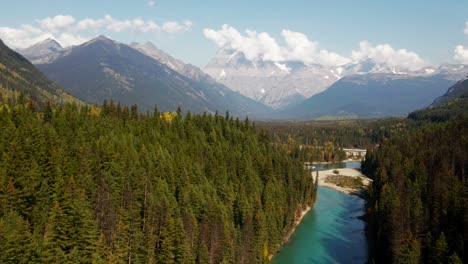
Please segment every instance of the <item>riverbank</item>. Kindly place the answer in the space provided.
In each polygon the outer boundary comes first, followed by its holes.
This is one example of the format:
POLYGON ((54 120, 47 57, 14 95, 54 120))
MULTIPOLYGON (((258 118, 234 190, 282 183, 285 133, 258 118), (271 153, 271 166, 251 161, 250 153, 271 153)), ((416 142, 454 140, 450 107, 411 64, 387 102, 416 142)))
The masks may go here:
POLYGON ((296 229, 301 223, 303 219, 307 214, 313 207, 309 206, 307 206, 306 209, 302 210, 299 216, 295 221, 293 227, 288 234, 284 237, 279 249, 275 251, 275 252, 268 255, 268 258, 270 261, 283 245, 289 242, 296 229))
MULTIPOLYGON (((358 169, 346 168, 341 168, 337 169, 332 169, 328 170, 318 171, 318 185, 321 186, 333 189, 346 194, 359 195, 359 196, 363 194, 364 189, 372 183, 372 179, 369 178, 362 174, 358 169), (327 178, 332 177, 338 175, 346 177, 360 178, 362 181, 362 188, 350 188, 337 185, 328 181, 327 182, 327 178), (334 173, 334 171, 338 171, 338 174, 334 173)), ((314 180, 317 172, 312 172, 314 180)))
POLYGON ((305 215, 300 224, 296 229, 289 242, 282 246, 278 253, 271 260, 271 264, 282 264, 286 263, 291 264, 318 263, 366 263, 368 258, 367 249, 367 241, 365 235, 365 222, 360 219, 364 211, 365 200, 353 195, 349 195, 324 187, 318 187, 318 199, 312 210, 305 215))

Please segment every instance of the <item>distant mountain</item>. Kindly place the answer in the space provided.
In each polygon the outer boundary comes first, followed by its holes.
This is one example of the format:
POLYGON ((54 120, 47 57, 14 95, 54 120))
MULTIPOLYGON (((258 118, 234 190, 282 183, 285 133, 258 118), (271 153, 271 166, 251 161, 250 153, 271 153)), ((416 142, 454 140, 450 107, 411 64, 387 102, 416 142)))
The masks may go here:
POLYGON ((39 64, 48 63, 58 58, 61 54, 64 49, 58 42, 49 38, 45 40, 35 44, 27 48, 17 51, 20 53, 30 61, 34 64, 39 64))
POLYGON ((76 102, 81 103, 83 102, 73 97, 56 84, 48 79, 25 58, 5 45, 1 39, 0 41, 0 91, 2 94, 2 100, 6 100, 6 97, 17 96, 21 93, 30 99, 40 104, 43 104, 49 100, 53 103, 76 102))
POLYGON ((454 85, 450 87, 446 93, 443 96, 436 98, 432 104, 434 106, 446 103, 454 100, 455 99, 464 95, 468 95, 468 76, 458 82, 454 85))
POLYGON ((458 65, 444 65, 423 76, 417 76, 406 74, 380 73, 374 73, 354 75, 344 77, 335 83, 325 91, 310 98, 298 105, 290 107, 280 112, 277 117, 284 118, 304 119, 317 118, 323 116, 336 116, 347 117, 351 116, 368 117, 376 117, 404 115, 410 112, 424 107, 430 104, 436 97, 445 92, 446 88, 454 84, 456 78, 468 74, 468 66, 458 65))
POLYGON ((190 78, 178 72, 179 68, 167 66, 170 60, 163 62, 141 53, 140 47, 136 48, 114 41, 103 36, 101 36, 79 46, 75 46, 58 52, 59 56, 46 64, 38 64, 39 69, 70 92, 92 103, 100 103, 105 99, 111 99, 127 104, 138 104, 141 110, 153 109, 156 104, 160 110, 175 110, 179 106, 184 110, 190 110, 194 112, 213 112, 217 110, 221 112, 228 110, 235 115, 259 115, 268 112, 268 108, 231 90, 224 86, 213 81, 200 80, 196 78, 190 78))
MULTIPOLYGON (((324 91, 337 81, 344 77, 359 74, 359 75, 372 74, 388 74, 410 76, 431 76, 445 70, 449 70, 442 67, 437 68, 429 66, 419 70, 413 70, 402 67, 392 67, 386 64, 378 63, 370 59, 362 61, 356 61, 340 66, 328 66, 316 64, 307 65, 301 62, 294 61, 276 62, 264 61, 260 59, 256 60, 248 60, 243 53, 240 52, 221 49, 215 57, 209 63, 203 70, 215 79, 233 90, 276 109, 282 109, 290 107, 301 102, 314 95, 324 91)), ((456 70, 453 74, 458 76, 456 70)), ((448 67, 452 71, 452 67, 448 67)))
POLYGON ((311 96, 324 90, 336 81, 341 77, 336 69, 332 69, 319 65, 311 65, 307 66, 301 62, 292 62, 282 63, 268 62, 260 60, 253 61, 246 59, 243 53, 237 52, 233 52, 221 50, 217 55, 203 70, 217 81, 224 84, 233 90, 237 91, 246 96, 271 107, 278 109, 300 102, 311 96))
POLYGON ((199 68, 195 66, 190 64, 186 64, 180 60, 177 59, 159 49, 151 42, 147 42, 143 44, 134 42, 129 45, 138 50, 144 54, 155 59, 178 73, 187 77, 194 80, 199 80, 203 81, 214 82, 214 81, 210 76, 205 73, 199 68))

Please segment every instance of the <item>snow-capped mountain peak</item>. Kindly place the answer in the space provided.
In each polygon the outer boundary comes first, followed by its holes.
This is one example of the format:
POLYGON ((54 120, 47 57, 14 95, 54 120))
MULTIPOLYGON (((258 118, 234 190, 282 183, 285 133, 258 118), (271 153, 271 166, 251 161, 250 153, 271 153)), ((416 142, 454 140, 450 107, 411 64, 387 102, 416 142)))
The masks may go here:
POLYGON ((327 68, 320 65, 305 65, 304 63, 295 61, 279 62, 264 61, 260 59, 252 60, 248 60, 243 53, 236 51, 224 50, 220 50, 204 69, 206 73, 218 81, 224 84, 233 90, 262 103, 277 109, 284 107, 292 103, 296 103, 324 90, 333 83, 340 78, 331 73, 327 68), (323 78, 327 76, 330 78, 323 78))
MULTIPOLYGON (((359 61, 352 61, 347 64, 338 66, 328 66, 317 64, 307 64, 295 61, 266 61, 259 59, 248 60, 242 52, 231 50, 221 49, 204 69, 206 73, 233 90, 253 99, 277 109, 282 108, 310 97, 325 90, 338 80, 346 76, 375 74, 377 75, 370 78, 398 79, 421 76, 426 77, 441 74, 448 79, 457 80, 468 71, 468 65, 455 65, 427 66, 416 70, 400 65, 393 65, 386 63, 380 63, 372 59, 367 59, 359 61)), ((362 81, 361 77, 356 80, 362 81)))

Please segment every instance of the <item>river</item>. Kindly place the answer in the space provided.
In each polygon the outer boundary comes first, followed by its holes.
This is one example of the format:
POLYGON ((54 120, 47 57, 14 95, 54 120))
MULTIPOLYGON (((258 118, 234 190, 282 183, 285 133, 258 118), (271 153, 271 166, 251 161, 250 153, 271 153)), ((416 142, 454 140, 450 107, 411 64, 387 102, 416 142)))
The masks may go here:
MULTIPOLYGON (((364 207, 365 201, 357 196, 344 194, 334 190, 324 187, 319 187, 318 192, 318 199, 313 210, 307 214, 290 239, 272 259, 272 264, 285 264, 326 263, 366 263, 367 259, 367 243, 365 235, 365 222, 358 218, 364 214, 364 207)), ((348 167, 358 167, 361 162, 346 162, 348 163, 314 165, 317 170, 348 167)))

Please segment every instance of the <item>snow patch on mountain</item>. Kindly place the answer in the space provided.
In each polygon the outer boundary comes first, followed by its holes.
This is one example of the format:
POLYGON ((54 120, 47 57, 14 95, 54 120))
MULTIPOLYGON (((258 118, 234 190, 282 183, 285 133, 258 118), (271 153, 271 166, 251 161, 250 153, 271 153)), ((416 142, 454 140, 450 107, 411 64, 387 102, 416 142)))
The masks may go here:
MULTIPOLYGON (((346 76, 376 74, 372 78, 395 79, 407 78, 417 76, 429 76, 441 74, 446 78, 452 80, 457 80, 463 77, 468 70, 468 65, 456 65, 426 66, 420 69, 409 68, 407 65, 397 66, 372 59, 355 60, 343 65, 335 66, 329 66, 317 64, 308 64, 298 61, 271 62, 260 59, 247 59, 243 53, 236 50, 220 49, 214 58, 205 66, 204 71, 215 79, 233 90, 276 109, 284 108, 291 104, 299 102, 325 90, 337 81, 346 76)), ((362 82, 363 78, 356 78, 356 82, 362 82)))

